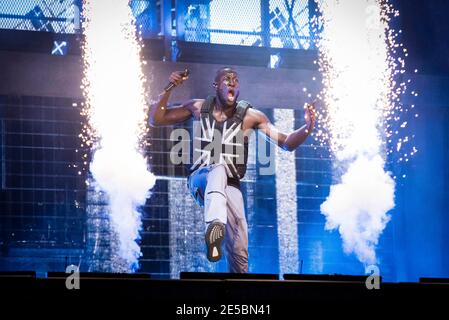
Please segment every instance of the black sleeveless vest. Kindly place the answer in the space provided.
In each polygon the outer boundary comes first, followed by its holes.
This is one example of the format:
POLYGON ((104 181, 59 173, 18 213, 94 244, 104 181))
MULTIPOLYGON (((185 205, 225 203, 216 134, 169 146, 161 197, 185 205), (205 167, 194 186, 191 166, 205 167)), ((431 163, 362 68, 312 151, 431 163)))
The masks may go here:
POLYGON ((228 177, 228 184, 240 188, 240 180, 245 174, 247 166, 248 150, 248 141, 245 140, 242 128, 242 122, 246 112, 251 106, 248 102, 242 100, 238 102, 234 115, 230 118, 222 122, 217 121, 213 116, 213 112, 215 105, 215 96, 208 96, 202 107, 199 121, 193 121, 191 154, 192 154, 190 173, 202 167, 219 163, 224 164, 228 177))

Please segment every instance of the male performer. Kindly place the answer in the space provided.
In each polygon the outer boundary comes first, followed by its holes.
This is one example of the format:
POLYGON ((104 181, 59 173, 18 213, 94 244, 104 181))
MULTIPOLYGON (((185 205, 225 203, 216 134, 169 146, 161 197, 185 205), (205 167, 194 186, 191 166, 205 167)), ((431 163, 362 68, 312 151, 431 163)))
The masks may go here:
MULTIPOLYGON (((200 144, 200 154, 193 162, 188 182, 189 188, 197 203, 203 207, 207 229, 205 237, 208 259, 213 262, 218 261, 222 255, 221 243, 225 240, 226 253, 230 272, 241 273, 248 273, 248 243, 247 224, 244 211, 244 205, 240 187, 240 180, 245 176, 248 146, 248 136, 252 129, 257 129, 266 135, 270 140, 285 150, 292 151, 304 142, 314 128, 315 118, 315 111, 313 105, 305 105, 305 125, 289 134, 282 133, 275 128, 264 113, 253 108, 245 101, 237 101, 239 94, 239 80, 237 72, 233 68, 225 67, 218 70, 213 83, 216 94, 205 99, 192 99, 175 108, 167 108, 171 90, 167 90, 161 97, 158 103, 151 108, 150 115, 150 123, 157 126, 171 125, 185 121, 192 117, 201 122, 201 134, 193 138, 200 144)), ((182 84, 189 76, 180 72, 173 72, 170 76, 169 80, 173 87, 182 84)))

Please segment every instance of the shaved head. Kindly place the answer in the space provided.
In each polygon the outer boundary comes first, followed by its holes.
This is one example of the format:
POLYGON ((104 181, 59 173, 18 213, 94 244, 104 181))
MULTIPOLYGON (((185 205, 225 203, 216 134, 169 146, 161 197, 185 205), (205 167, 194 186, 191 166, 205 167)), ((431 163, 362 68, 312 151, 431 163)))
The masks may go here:
POLYGON ((237 72, 233 68, 229 67, 223 67, 218 69, 215 76, 215 80, 213 86, 216 91, 216 96, 221 105, 229 107, 235 107, 239 94, 240 88, 238 76, 237 72))
POLYGON ((226 74, 229 73, 233 73, 237 75, 237 73, 234 68, 228 67, 223 67, 218 70, 217 71, 215 77, 214 82, 217 83, 219 82, 221 77, 226 74))

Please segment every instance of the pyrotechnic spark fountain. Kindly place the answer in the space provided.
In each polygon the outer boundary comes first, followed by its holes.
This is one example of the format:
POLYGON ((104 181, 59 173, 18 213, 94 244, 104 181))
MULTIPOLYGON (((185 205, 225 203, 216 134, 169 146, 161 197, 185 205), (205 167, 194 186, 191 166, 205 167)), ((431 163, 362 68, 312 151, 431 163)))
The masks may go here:
POLYGON ((320 3, 321 19, 323 26, 322 38, 319 43, 320 58, 319 63, 323 78, 324 89, 322 95, 327 108, 326 113, 318 118, 325 130, 318 130, 319 134, 325 135, 335 159, 335 173, 340 174, 338 183, 332 185, 328 198, 321 206, 321 211, 327 217, 326 229, 339 229, 343 242, 345 253, 354 253, 360 261, 366 265, 377 263, 375 249, 379 238, 390 218, 388 213, 394 206, 394 197, 395 183, 389 172, 384 171, 387 152, 387 140, 392 134, 389 121, 398 115, 398 98, 405 90, 405 83, 398 84, 394 80, 396 75, 403 72, 404 64, 402 58, 396 59, 392 58, 392 53, 401 46, 395 43, 395 32, 389 28, 389 22, 392 15, 398 14, 387 2, 378 0, 331 0, 320 3))
POLYGON ((85 20, 84 26, 85 43, 83 49, 83 56, 85 65, 83 87, 87 103, 84 112, 88 120, 85 135, 85 142, 94 152, 90 170, 99 187, 108 194, 109 202, 108 208, 111 221, 119 241, 119 255, 131 271, 135 270, 141 252, 137 242, 142 224, 138 207, 143 204, 155 182, 155 176, 147 170, 147 162, 142 153, 142 139, 146 129, 145 81, 140 58, 140 46, 136 38, 136 30, 133 17, 127 0, 84 0, 83 7, 85 20))

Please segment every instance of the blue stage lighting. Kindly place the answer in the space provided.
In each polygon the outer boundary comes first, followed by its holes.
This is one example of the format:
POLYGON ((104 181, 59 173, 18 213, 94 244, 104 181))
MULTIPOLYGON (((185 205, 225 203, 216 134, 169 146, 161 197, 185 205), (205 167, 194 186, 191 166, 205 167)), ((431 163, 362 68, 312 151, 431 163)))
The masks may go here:
POLYGON ((281 58, 280 53, 276 53, 278 54, 270 55, 270 67, 271 69, 275 69, 278 68, 281 62, 281 58))
POLYGON ((67 41, 60 41, 56 40, 53 42, 53 46, 51 54, 54 55, 67 55, 69 47, 69 46, 67 41))

